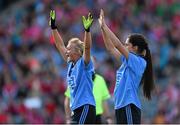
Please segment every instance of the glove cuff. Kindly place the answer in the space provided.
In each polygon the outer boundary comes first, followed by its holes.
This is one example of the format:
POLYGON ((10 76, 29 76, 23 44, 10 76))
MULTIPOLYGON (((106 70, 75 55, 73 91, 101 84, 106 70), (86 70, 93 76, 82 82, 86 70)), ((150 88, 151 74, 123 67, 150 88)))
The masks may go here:
POLYGON ((84 30, 87 32, 90 32, 90 28, 84 30))
POLYGON ((51 25, 51 28, 52 30, 57 29, 57 26, 53 25, 51 25))
POLYGON ((57 26, 55 24, 55 19, 54 21, 51 17, 51 29, 54 29, 52 30, 57 29, 57 26))

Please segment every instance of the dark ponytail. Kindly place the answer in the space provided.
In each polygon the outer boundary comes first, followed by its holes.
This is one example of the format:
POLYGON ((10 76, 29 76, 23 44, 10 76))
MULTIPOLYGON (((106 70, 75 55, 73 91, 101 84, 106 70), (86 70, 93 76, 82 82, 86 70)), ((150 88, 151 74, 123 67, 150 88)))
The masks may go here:
POLYGON ((145 59, 147 63, 147 65, 143 75, 142 81, 141 83, 143 87, 143 91, 144 95, 147 99, 151 99, 151 95, 153 88, 154 90, 154 86, 153 71, 152 62, 150 50, 149 49, 147 45, 145 59))
POLYGON ((143 88, 143 92, 144 96, 148 99, 151 99, 151 94, 154 88, 153 72, 152 62, 151 55, 147 42, 144 36, 140 34, 131 34, 129 37, 129 42, 132 43, 133 46, 137 46, 138 48, 138 54, 142 54, 144 50, 146 50, 146 54, 145 57, 142 57, 146 60, 147 64, 147 65, 141 80, 141 84, 143 88))

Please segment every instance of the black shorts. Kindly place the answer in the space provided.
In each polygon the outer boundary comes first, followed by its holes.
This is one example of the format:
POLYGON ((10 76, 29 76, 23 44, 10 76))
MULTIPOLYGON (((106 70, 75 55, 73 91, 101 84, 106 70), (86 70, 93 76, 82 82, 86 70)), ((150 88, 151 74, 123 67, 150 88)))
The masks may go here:
POLYGON ((74 110, 73 112, 71 124, 94 124, 96 119, 96 113, 95 106, 87 104, 85 105, 84 105, 74 110))
POLYGON ((116 123, 119 124, 140 124, 141 122, 141 110, 133 104, 130 104, 122 108, 118 109, 115 110, 116 118, 116 123))
POLYGON ((96 115, 95 125, 96 124, 102 124, 101 115, 96 115))

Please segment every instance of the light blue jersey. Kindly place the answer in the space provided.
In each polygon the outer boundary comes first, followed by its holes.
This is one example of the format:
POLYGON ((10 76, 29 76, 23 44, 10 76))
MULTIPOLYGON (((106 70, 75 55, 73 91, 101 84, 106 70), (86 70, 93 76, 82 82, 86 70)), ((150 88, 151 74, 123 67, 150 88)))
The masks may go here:
POLYGON ((116 84, 114 92, 115 102, 115 109, 118 109, 123 107, 126 106, 131 103, 135 105, 139 108, 141 109, 141 104, 138 95, 138 90, 144 71, 146 67, 146 60, 141 57, 132 53, 129 53, 128 58, 129 59, 124 58, 126 57, 122 55, 120 59, 121 59, 122 63, 122 64, 118 70, 117 69, 116 78, 116 84))
POLYGON ((94 72, 93 64, 91 60, 90 60, 89 64, 85 65, 85 63, 83 57, 81 57, 76 63, 73 67, 73 62, 68 63, 68 69, 67 80, 68 86, 70 89, 70 97, 71 95, 70 102, 70 106, 72 111, 86 104, 89 104, 95 106, 95 102, 93 94, 93 85, 92 76, 94 72))

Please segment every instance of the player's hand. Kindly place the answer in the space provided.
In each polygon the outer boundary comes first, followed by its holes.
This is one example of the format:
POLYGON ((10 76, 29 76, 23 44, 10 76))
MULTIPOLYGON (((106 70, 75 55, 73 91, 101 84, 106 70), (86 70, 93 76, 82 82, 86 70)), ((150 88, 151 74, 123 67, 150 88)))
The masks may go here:
POLYGON ((88 18, 86 20, 85 16, 82 16, 82 21, 85 31, 89 32, 90 30, 91 25, 92 26, 93 21, 93 17, 90 12, 88 15, 88 18))
POLYGON ((49 24, 51 27, 51 29, 57 29, 57 27, 55 23, 56 17, 56 15, 55 10, 51 10, 50 13, 50 19, 49 24))
POLYGON ((71 124, 71 120, 69 118, 67 121, 66 119, 66 124, 70 125, 71 124))
POLYGON ((105 121, 107 121, 107 124, 113 124, 113 122, 111 118, 109 118, 105 121))
POLYGON ((99 19, 98 19, 101 29, 105 24, 104 17, 104 13, 103 9, 101 9, 99 19))

